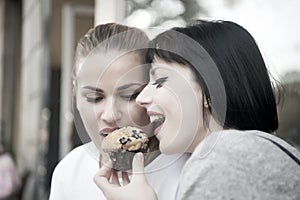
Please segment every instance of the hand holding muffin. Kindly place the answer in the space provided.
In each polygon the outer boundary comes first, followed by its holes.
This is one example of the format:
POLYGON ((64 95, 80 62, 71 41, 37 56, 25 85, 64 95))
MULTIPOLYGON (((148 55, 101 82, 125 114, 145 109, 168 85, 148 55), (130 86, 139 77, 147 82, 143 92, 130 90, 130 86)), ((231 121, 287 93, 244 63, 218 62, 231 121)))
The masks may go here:
POLYGON ((113 173, 112 169, 106 165, 103 165, 98 173, 94 177, 94 181, 104 194, 107 199, 110 200, 118 199, 119 200, 128 200, 126 199, 137 200, 141 199, 148 200, 157 200, 157 196, 155 192, 149 184, 145 176, 144 171, 144 157, 142 153, 136 153, 133 159, 132 166, 132 176, 130 181, 127 177, 123 183, 121 187, 120 182, 115 180, 113 181, 110 180, 111 176, 113 173))

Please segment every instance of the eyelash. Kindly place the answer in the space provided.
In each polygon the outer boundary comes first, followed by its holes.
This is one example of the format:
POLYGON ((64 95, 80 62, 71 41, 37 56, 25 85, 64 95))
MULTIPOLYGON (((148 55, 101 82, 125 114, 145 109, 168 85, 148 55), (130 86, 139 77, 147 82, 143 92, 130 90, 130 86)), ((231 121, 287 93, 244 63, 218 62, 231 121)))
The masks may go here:
MULTIPOLYGON (((98 96, 94 95, 95 96, 90 95, 86 95, 86 98, 87 102, 93 103, 97 103, 101 101, 103 98, 102 96, 98 96)), ((139 92, 129 95, 121 95, 120 97, 124 99, 125 100, 130 101, 135 100, 138 95, 141 93, 139 92)))
POLYGON ((140 85, 142 86, 138 88, 134 91, 133 90, 133 94, 125 95, 121 95, 119 96, 125 100, 130 101, 131 101, 135 100, 137 97, 141 92, 146 85, 145 83, 144 85, 140 85))
POLYGON ((93 103, 97 103, 101 101, 103 98, 102 96, 98 96, 94 94, 95 95, 87 94, 86 97, 87 102, 93 103))
POLYGON ((121 99, 122 97, 123 99, 131 101, 136 99, 136 97, 141 93, 139 92, 129 95, 121 95, 121 99))
POLYGON ((168 77, 163 77, 158 79, 151 85, 156 85, 156 88, 160 88, 164 85, 162 84, 165 83, 167 81, 168 77))

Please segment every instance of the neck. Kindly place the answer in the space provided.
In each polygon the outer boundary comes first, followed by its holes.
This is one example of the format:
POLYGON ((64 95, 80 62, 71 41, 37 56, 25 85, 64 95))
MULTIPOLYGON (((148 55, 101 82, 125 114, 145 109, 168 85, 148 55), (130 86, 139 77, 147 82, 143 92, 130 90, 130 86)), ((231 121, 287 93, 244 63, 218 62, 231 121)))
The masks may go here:
POLYGON ((212 118, 211 119, 209 125, 208 132, 210 133, 224 130, 224 128, 220 125, 212 118))
POLYGON ((210 121, 209 122, 209 126, 205 128, 205 127, 199 130, 197 135, 195 137, 193 141, 193 142, 190 147, 187 151, 187 153, 193 153, 193 152, 198 145, 208 136, 212 133, 224 130, 225 129, 221 126, 211 117, 210 121))

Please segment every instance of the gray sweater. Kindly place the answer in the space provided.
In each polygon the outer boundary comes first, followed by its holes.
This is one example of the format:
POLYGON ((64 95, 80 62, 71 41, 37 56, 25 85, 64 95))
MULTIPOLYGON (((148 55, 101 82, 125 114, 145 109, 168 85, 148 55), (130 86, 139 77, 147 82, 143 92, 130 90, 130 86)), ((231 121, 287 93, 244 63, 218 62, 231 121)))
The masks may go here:
POLYGON ((227 130, 210 134, 206 139, 200 143, 185 166, 182 173, 182 177, 178 192, 178 199, 182 199, 186 200, 193 199, 202 199, 206 200, 217 199, 242 199, 283 200, 300 200, 300 165, 275 144, 268 140, 268 138, 274 141, 286 149, 300 160, 300 154, 296 149, 277 137, 273 135, 258 131, 245 131, 227 130))

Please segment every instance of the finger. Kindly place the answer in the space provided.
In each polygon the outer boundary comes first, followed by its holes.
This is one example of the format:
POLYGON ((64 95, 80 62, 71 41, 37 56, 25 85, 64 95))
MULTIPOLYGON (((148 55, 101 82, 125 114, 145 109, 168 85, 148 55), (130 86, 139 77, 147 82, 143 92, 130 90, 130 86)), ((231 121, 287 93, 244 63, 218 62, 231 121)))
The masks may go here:
POLYGON ((106 174, 107 181, 108 179, 109 181, 112 173, 112 170, 110 170, 109 173, 106 174))
POLYGON ((128 178, 128 173, 126 172, 122 172, 122 174, 123 186, 124 186, 130 183, 129 176, 128 178))
POLYGON ((133 159, 132 166, 132 172, 135 173, 143 173, 144 171, 144 157, 142 153, 136 153, 133 159))
POLYGON ((144 172, 144 157, 142 153, 137 153, 134 157, 132 165, 132 170, 133 168, 132 172, 133 176, 132 177, 132 182, 135 178, 135 180, 143 180, 145 179, 144 172))
MULTIPOLYGON (((102 163, 101 166, 99 173, 106 173, 105 175, 108 180, 110 179, 112 170, 112 162, 113 161, 109 160, 105 163, 102 163)), ((104 176, 103 174, 102 176, 104 176)))
POLYGON ((99 165, 101 169, 102 165, 106 164, 104 163, 109 163, 110 162, 110 158, 108 154, 109 153, 106 153, 102 151, 100 151, 100 154, 99 165))
POLYGON ((105 165, 101 165, 100 161, 99 164, 100 169, 98 173, 96 174, 99 176, 104 176, 109 180, 111 176, 111 168, 105 165))
POLYGON ((103 165, 100 169, 96 174, 95 176, 99 177, 103 177, 106 178, 110 177, 110 176, 112 169, 107 166, 108 165, 103 165))
POLYGON ((108 194, 112 192, 112 188, 108 180, 104 175, 105 174, 101 172, 101 169, 94 177, 93 179, 96 184, 101 190, 104 194, 108 194))
POLYGON ((102 164, 104 165, 109 168, 110 168, 110 172, 107 177, 108 181, 110 179, 113 169, 113 165, 112 160, 109 159, 106 163, 102 164))
POLYGON ((118 171, 112 170, 111 177, 111 183, 117 186, 120 186, 119 180, 117 172, 118 171))

